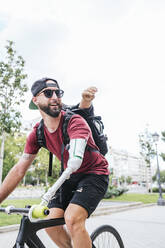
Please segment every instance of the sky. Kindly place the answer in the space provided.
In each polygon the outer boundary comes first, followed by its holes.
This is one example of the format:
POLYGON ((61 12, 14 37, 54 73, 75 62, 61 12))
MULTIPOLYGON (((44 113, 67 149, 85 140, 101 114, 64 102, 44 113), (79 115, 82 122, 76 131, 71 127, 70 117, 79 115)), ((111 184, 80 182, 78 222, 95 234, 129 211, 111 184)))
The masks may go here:
MULTIPOLYGON (((138 134, 144 131, 147 124, 150 131, 160 133, 165 130, 164 100, 165 84, 165 34, 164 30, 165 22, 165 1, 161 0, 71 0, 44 0, 26 1, 18 0, 12 1, 6 0, 4 1, 0 0, 0 61, 3 57, 6 40, 11 40, 15 42, 15 47, 18 54, 22 55, 26 62, 25 67, 25 71, 29 74, 26 80, 29 90, 26 95, 26 102, 20 106, 24 120, 29 120, 34 118, 39 115, 38 111, 28 110, 28 104, 31 98, 30 87, 34 81, 43 77, 51 77, 55 79, 59 82, 60 86, 65 92, 63 102, 69 104, 74 104, 80 101, 82 91, 90 86, 96 86, 98 90, 94 101, 95 113, 102 116, 105 128, 105 132, 108 136, 110 146, 116 149, 121 149, 133 153, 139 153, 138 134)), ((165 149, 165 145, 161 144, 161 149, 165 149)))

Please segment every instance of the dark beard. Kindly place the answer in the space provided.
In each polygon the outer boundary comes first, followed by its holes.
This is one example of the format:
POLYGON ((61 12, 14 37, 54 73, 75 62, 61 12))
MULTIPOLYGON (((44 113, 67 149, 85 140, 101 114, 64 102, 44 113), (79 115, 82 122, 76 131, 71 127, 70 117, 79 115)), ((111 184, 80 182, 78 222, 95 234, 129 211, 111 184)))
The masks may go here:
POLYGON ((49 105, 47 106, 39 105, 39 107, 43 112, 52 117, 58 117, 60 113, 62 108, 62 104, 56 104, 58 105, 58 109, 54 109, 52 110, 49 105))

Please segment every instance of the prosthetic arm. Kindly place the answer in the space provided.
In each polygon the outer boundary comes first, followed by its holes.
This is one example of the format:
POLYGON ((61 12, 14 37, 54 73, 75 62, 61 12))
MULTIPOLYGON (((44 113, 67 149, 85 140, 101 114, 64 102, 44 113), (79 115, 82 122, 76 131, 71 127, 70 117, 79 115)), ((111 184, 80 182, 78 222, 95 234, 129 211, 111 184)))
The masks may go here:
POLYGON ((68 180, 71 174, 79 169, 82 163, 87 142, 85 139, 72 139, 70 140, 69 159, 67 165, 67 167, 59 178, 47 192, 42 198, 42 200, 41 205, 45 205, 45 202, 49 202, 56 192, 64 182, 67 178, 68 180))

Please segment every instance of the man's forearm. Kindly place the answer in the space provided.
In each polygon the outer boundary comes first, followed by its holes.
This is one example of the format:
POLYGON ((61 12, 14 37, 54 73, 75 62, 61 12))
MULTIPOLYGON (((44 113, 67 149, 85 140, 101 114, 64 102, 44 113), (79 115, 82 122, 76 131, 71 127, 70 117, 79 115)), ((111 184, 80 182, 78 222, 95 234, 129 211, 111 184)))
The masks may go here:
POLYGON ((87 101, 83 99, 82 99, 79 105, 79 108, 83 109, 88 108, 90 107, 92 103, 90 102, 92 101, 87 101))
POLYGON ((24 154, 18 163, 11 169, 6 177, 3 182, 0 188, 0 203, 16 188, 19 183, 23 178, 26 172, 33 160, 35 156, 35 155, 28 154, 24 154))
POLYGON ((17 167, 13 167, 4 180, 1 186, 0 191, 0 202, 2 202, 16 187, 22 179, 24 175, 19 174, 18 169, 17 167))

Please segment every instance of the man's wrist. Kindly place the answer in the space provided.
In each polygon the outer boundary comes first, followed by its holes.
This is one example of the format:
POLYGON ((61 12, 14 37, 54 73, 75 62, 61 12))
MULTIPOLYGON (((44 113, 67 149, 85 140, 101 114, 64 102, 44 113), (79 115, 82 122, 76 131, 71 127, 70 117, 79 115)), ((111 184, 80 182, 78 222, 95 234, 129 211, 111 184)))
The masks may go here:
POLYGON ((79 108, 83 108, 81 109, 85 108, 89 108, 91 105, 91 101, 86 101, 85 99, 85 101, 82 99, 79 105, 79 108))

